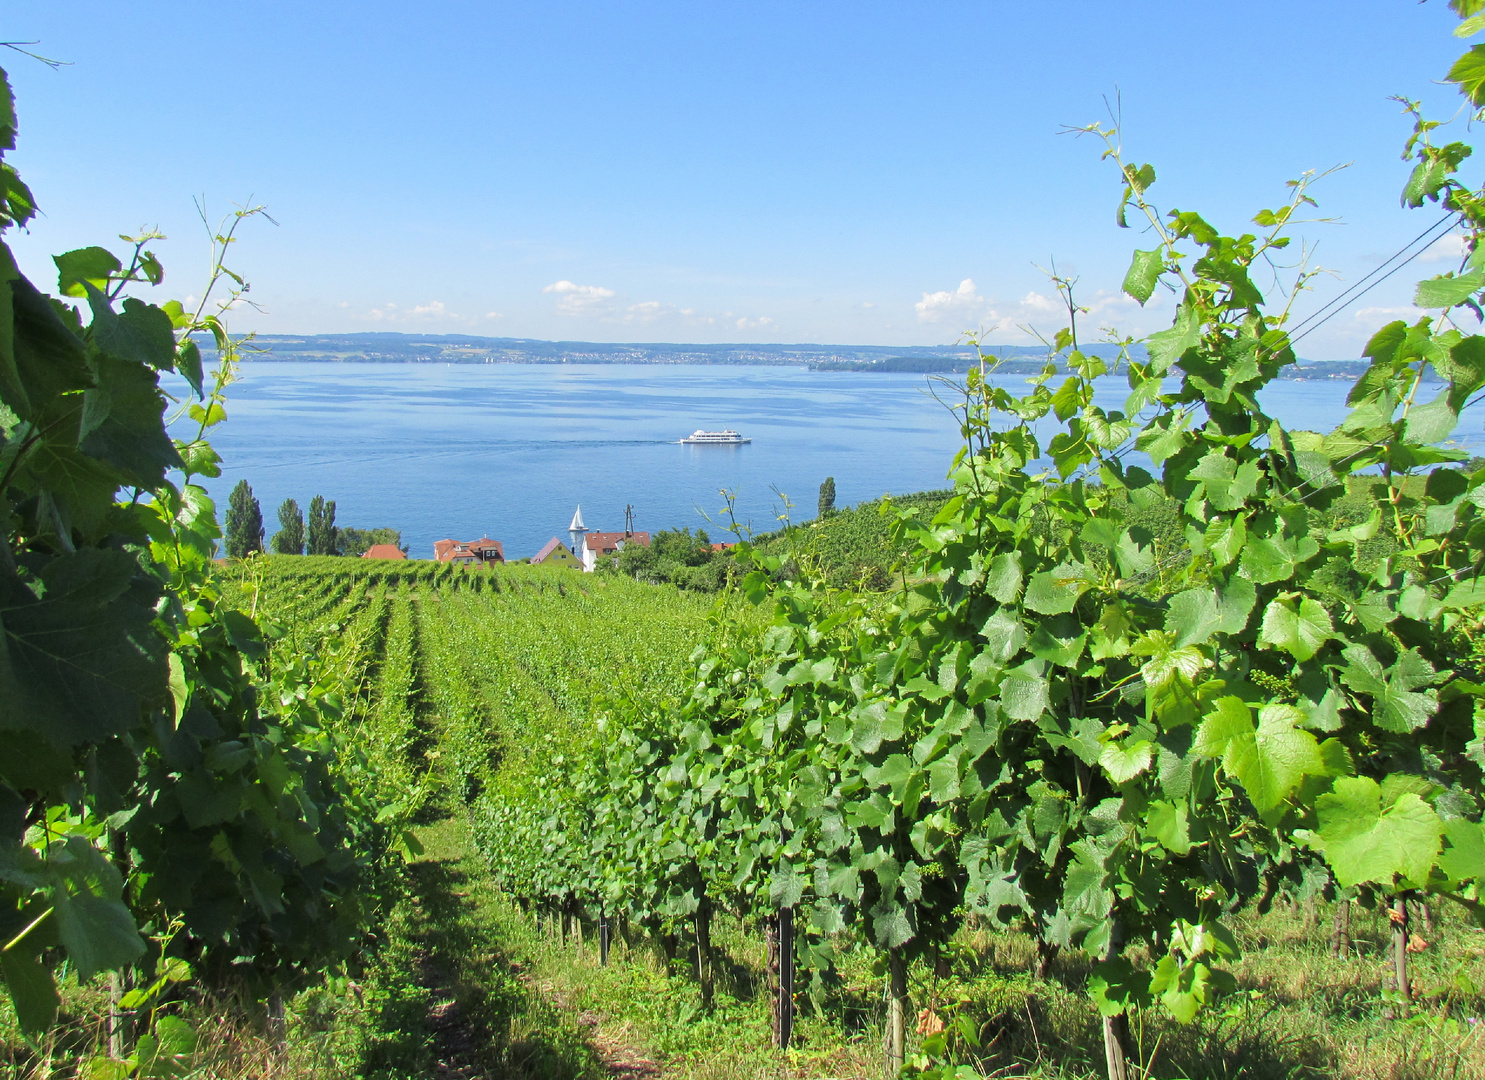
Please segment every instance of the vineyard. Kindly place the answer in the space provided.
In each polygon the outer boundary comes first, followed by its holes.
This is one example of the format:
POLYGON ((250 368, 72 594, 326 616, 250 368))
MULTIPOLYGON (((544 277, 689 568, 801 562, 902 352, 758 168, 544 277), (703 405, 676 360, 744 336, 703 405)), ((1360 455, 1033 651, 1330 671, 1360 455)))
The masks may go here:
MULTIPOLYGON (((1080 128, 1117 171, 1117 222, 1143 234, 1122 288, 1142 305, 1165 288, 1176 302, 1171 327, 1096 355, 1081 348, 1076 281, 1053 277, 1068 318, 1023 394, 1001 386, 990 354, 959 383, 940 383, 963 435, 946 492, 879 504, 737 546, 715 597, 610 573, 283 555, 220 561, 217 515, 199 480, 221 474, 210 432, 225 419, 241 346, 222 324, 247 287, 224 263, 249 207, 213 231, 214 271, 195 308, 140 300, 164 279, 149 235, 58 255, 55 297, 29 282, 0 245, 0 628, 0 968, 5 1069, 14 1077, 800 1075, 919 1077, 1485 1077, 1485 469, 1452 441, 1465 409, 1485 398, 1485 196, 1457 178, 1471 151, 1410 103, 1406 207, 1439 209, 1464 242, 1459 267, 1417 283, 1418 319, 1379 327, 1336 430, 1289 430, 1263 411, 1262 389, 1297 358, 1291 308, 1320 271, 1283 254, 1314 197, 1310 174, 1238 232, 1154 203, 1155 168, 1127 159, 1115 128, 1080 128), (1121 409, 1095 402, 1095 379, 1125 379, 1121 409), (204 370, 200 335, 216 341, 220 366, 204 370), (162 371, 189 386, 177 400, 160 389, 162 371)), ((1448 73, 1477 117, 1485 107, 1485 46, 1473 46, 1448 73)), ((34 197, 8 163, 0 173, 0 227, 25 226, 34 197)), ((1464 38, 1485 30, 1485 3, 1453 0, 1464 38)), ((5 88, 0 148, 14 148, 17 122, 5 88)))

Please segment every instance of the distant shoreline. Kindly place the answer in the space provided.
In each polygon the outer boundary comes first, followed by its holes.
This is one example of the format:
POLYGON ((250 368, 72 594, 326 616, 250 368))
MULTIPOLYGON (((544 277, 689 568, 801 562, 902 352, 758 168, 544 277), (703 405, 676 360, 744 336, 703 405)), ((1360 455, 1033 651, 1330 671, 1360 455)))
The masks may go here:
MULTIPOLYGON (((585 365, 619 364, 780 366, 827 372, 938 374, 962 374, 979 361, 975 350, 962 345, 897 347, 814 344, 698 344, 664 343, 621 344, 447 335, 420 335, 378 332, 338 335, 260 335, 253 340, 249 357, 254 362, 375 363, 585 365)), ((1283 371, 1280 378, 1304 381, 1357 379, 1369 366, 1365 360, 1344 361, 1304 361, 1283 371)), ((1000 358, 996 370, 1008 374, 1033 374, 1043 369, 1048 352, 1043 346, 985 346, 984 354, 1000 358)), ((1118 353, 1115 345, 1092 345, 1083 351, 1111 359, 1118 353)))

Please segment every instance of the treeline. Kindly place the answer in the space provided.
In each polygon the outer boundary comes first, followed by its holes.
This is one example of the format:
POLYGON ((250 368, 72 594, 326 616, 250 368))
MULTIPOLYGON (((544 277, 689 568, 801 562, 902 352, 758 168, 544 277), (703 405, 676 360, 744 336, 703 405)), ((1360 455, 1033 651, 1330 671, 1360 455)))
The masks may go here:
MULTIPOLYGON (((402 544, 400 530, 389 528, 362 529, 339 526, 335 523, 336 503, 317 494, 311 499, 307 522, 297 500, 286 498, 277 511, 280 528, 271 539, 271 551, 276 554, 301 555, 339 555, 359 557, 376 544, 390 544, 407 553, 402 544)), ((230 495, 225 528, 225 553, 228 558, 243 558, 255 552, 263 552, 265 532, 261 508, 246 479, 238 481, 230 495)))

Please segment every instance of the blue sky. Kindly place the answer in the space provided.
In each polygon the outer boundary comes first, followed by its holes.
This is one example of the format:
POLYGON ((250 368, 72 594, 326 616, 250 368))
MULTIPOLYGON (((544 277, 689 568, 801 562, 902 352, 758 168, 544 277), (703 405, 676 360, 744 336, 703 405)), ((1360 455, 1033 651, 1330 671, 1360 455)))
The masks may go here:
MULTIPOLYGON (((13 243, 28 273, 50 281, 49 254, 159 225, 171 295, 191 294, 204 272, 204 241, 191 199, 203 195, 213 215, 251 197, 280 223, 248 226, 235 261, 263 312, 239 311, 234 328, 283 333, 395 330, 614 341, 786 341, 910 345, 954 342, 966 328, 985 327, 990 342, 1023 343, 1026 324, 1050 333, 1060 322, 1038 264, 1077 273, 1094 322, 1141 333, 1163 326, 1169 305, 1137 306, 1117 294, 1132 249, 1149 240, 1113 225, 1119 187, 1094 142, 1058 131, 1104 118, 1104 96, 1121 95, 1127 151, 1158 168, 1157 203, 1200 211, 1228 231, 1284 198, 1284 181, 1306 170, 1355 163, 1317 188, 1322 212, 1345 223, 1306 227, 1318 261, 1336 271, 1307 303, 1319 303, 1399 248, 1437 216, 1398 208, 1407 124, 1389 94, 1423 97, 1441 117, 1455 113, 1458 95, 1436 83, 1462 48, 1443 0, 1168 3, 760 3, 228 2, 21 2, 6 5, 4 35, 71 63, 55 72, 17 55, 4 61, 18 92, 22 134, 15 161, 46 214, 13 243)), ((1314 358, 1353 357, 1375 325, 1407 312, 1412 281, 1444 267, 1442 248, 1325 325, 1301 350, 1314 358)))

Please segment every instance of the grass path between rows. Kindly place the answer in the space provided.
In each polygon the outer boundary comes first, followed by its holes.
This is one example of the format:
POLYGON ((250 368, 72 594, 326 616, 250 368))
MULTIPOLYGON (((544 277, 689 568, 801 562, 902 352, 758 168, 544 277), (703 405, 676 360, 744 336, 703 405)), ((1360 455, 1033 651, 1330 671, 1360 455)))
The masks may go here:
POLYGON ((412 950, 408 972, 417 979, 423 1015, 403 1020, 422 1029, 405 1033, 403 1053, 392 1055, 407 1063, 407 1044, 417 1045, 424 1076, 462 1080, 508 1077, 535 1080, 660 1080, 664 1071, 635 1046, 599 1028, 602 1015, 579 1010, 532 976, 540 938, 520 932, 522 927, 492 887, 484 867, 474 851, 463 814, 455 812, 418 831, 426 852, 409 868, 412 880, 405 933, 412 950))

